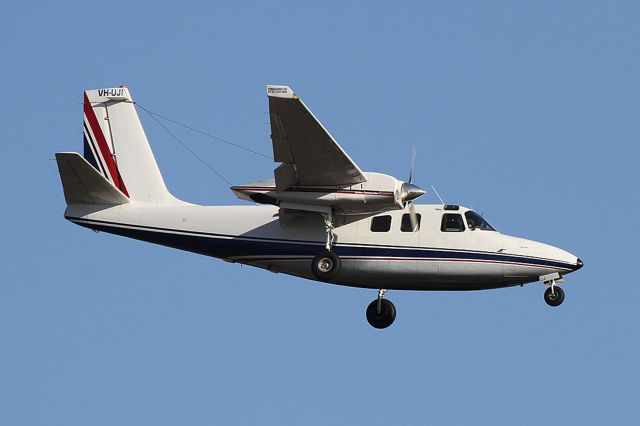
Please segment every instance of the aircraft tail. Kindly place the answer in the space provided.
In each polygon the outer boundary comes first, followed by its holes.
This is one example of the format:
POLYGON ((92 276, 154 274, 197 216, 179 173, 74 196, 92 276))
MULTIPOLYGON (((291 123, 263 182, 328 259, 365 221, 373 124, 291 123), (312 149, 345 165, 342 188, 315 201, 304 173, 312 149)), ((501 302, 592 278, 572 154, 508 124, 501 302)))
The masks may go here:
MULTIPOLYGON (((90 90, 84 92, 84 160, 90 165, 127 199, 154 204, 171 204, 180 202, 169 193, 157 165, 128 89, 123 86, 118 88, 113 88, 90 90)), ((62 159, 69 160, 74 167, 84 168, 78 160, 62 155, 62 159)), ((64 184, 65 180, 61 170, 61 176, 64 184)))

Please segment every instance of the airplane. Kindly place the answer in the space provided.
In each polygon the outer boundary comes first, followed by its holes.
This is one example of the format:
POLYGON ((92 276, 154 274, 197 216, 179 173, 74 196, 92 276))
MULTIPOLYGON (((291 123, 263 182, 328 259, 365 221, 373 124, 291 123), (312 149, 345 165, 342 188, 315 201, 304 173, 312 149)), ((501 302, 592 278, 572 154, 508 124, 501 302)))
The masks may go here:
POLYGON ((500 233, 483 217, 467 207, 450 204, 414 205, 414 201, 426 192, 420 187, 385 174, 362 171, 289 86, 268 85, 267 90, 274 161, 278 164, 271 179, 230 187, 234 194, 252 205, 202 206, 182 201, 171 194, 165 184, 140 121, 129 89, 125 86, 84 91, 84 153, 62 152, 55 154, 67 206, 63 216, 72 223, 94 230, 131 238, 321 282, 378 290, 378 295, 366 308, 366 320, 377 329, 389 327, 396 318, 396 307, 385 295, 388 290, 471 290, 492 289, 542 281, 547 287, 543 298, 549 306, 558 307, 564 300, 564 291, 557 285, 564 281, 564 276, 583 267, 583 262, 573 254, 553 246, 500 233))

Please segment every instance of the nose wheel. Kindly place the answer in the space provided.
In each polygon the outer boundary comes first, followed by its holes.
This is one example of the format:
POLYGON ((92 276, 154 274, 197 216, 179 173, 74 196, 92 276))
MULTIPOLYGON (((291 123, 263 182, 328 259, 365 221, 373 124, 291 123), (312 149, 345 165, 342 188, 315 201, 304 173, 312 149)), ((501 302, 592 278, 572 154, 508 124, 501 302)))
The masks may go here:
POLYGON ((378 294, 378 298, 370 303, 366 311, 366 318, 370 325, 378 329, 383 329, 389 327, 394 321, 396 317, 396 309, 393 303, 387 299, 384 299, 385 289, 381 289, 378 294))
POLYGON ((565 281, 563 278, 558 272, 539 277, 540 281, 544 283, 548 287, 544 293, 544 300, 549 306, 556 307, 562 304, 565 298, 564 291, 556 285, 565 281))
POLYGON ((562 304, 564 300, 565 296, 564 292, 561 288, 557 286, 552 284, 549 288, 547 288, 544 294, 544 300, 549 306, 556 307, 562 304))

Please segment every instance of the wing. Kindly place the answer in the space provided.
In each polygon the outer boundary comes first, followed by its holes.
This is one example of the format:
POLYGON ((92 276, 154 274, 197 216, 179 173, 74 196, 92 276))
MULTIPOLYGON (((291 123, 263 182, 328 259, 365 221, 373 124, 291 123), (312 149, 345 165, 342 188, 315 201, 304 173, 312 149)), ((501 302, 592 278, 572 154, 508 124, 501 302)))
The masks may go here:
POLYGON ((269 99, 271 136, 275 161, 283 163, 275 170, 276 187, 279 191, 294 186, 319 185, 348 185, 367 181, 362 171, 353 161, 290 88, 286 86, 270 86, 266 87, 269 99))

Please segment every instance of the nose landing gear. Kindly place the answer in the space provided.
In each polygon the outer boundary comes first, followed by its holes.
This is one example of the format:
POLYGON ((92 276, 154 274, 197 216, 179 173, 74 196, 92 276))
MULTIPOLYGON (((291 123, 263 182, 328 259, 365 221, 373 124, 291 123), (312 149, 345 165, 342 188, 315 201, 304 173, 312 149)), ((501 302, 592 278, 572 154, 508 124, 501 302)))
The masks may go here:
POLYGON ((396 309, 393 303, 387 299, 383 299, 387 289, 381 289, 378 294, 378 298, 370 303, 366 311, 366 318, 370 325, 378 329, 383 329, 389 327, 394 322, 396 315, 396 309))
POLYGON ((565 293, 557 284, 564 281, 558 273, 554 273, 549 275, 540 277, 540 280, 544 282, 544 284, 549 286, 544 293, 544 300, 549 306, 556 307, 562 304, 565 298, 565 293))
POLYGON ((565 296, 564 291, 559 287, 553 285, 547 289, 544 294, 544 300, 549 306, 556 307, 563 303, 565 296))

